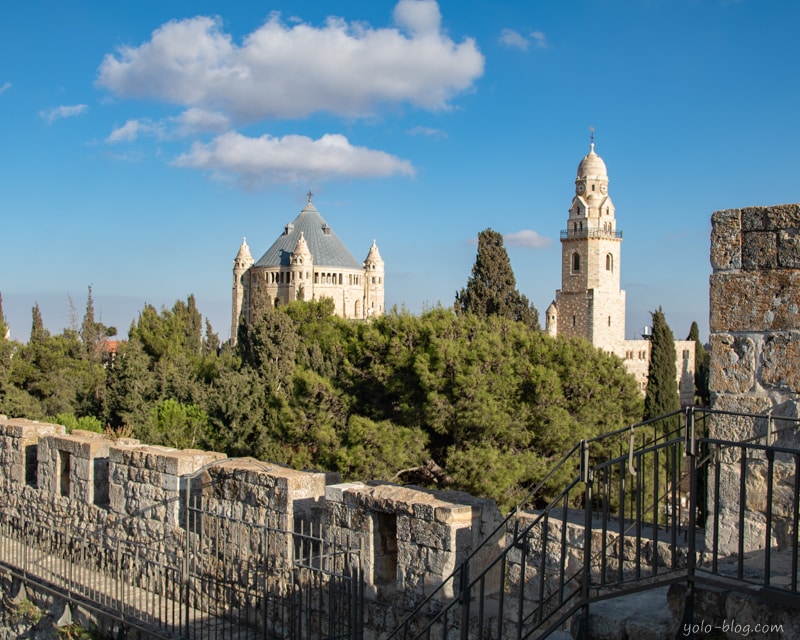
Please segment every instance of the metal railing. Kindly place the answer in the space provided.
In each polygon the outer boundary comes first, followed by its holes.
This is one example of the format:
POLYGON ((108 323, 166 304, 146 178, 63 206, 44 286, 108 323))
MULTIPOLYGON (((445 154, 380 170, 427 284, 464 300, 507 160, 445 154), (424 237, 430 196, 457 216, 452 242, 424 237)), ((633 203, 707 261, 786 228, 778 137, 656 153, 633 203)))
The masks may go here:
POLYGON ((412 611, 386 639, 449 638, 475 639, 544 637, 573 620, 583 638, 588 632, 588 612, 593 602, 674 583, 687 583, 684 620, 691 620, 695 584, 724 585, 734 590, 769 589, 765 598, 800 606, 797 582, 798 554, 798 504, 800 500, 800 449, 778 445, 781 433, 794 432, 798 421, 759 414, 727 413, 688 409, 581 442, 558 463, 559 468, 575 468, 575 474, 543 509, 525 514, 520 507, 535 502, 543 481, 438 589, 412 611), (743 443, 697 436, 711 420, 724 416, 764 423, 763 435, 743 443), (753 515, 752 497, 761 501, 766 513, 763 540, 745 540, 745 521, 753 515), (739 527, 733 557, 719 539, 723 511, 739 527), (722 499, 720 491, 725 473, 739 475, 737 500, 722 499), (780 585, 770 578, 776 553, 791 567, 780 585), (748 479, 755 474, 766 483, 766 492, 752 488, 748 479), (449 585, 458 596, 442 603, 443 586, 449 585), (779 517, 772 509, 779 492, 782 497, 779 517), (775 429, 775 421, 788 420, 786 428, 775 429))
POLYGON ((203 490, 184 492, 181 525, 170 532, 144 514, 82 522, 71 513, 43 507, 7 508, 0 512, 0 564, 13 578, 155 638, 285 638, 358 640, 362 637, 364 589, 361 568, 361 549, 346 542, 337 545, 325 539, 319 526, 298 519, 292 530, 231 516, 223 502, 209 499, 203 490))
POLYGON ((598 229, 569 229, 560 231, 560 240, 571 239, 598 238, 623 239, 623 231, 617 231, 598 229))

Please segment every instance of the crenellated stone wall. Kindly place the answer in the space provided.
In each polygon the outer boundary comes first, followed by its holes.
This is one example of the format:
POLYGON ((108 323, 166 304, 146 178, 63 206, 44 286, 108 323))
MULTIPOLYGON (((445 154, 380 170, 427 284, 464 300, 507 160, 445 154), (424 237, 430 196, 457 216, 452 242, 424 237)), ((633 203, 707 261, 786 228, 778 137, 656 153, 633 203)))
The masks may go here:
MULTIPOLYGON (((712 215, 710 299, 711 362, 710 367, 710 386, 713 410, 759 414, 770 413, 774 418, 755 420, 721 415, 712 418, 710 436, 730 440, 756 439, 764 444, 797 448, 800 444, 797 419, 800 415, 800 204, 720 210, 712 215)), ((766 546, 766 456, 755 456, 746 461, 744 537, 747 552, 766 546)), ((721 511, 719 531, 728 534, 720 540, 722 552, 734 552, 738 541, 741 474, 741 456, 737 450, 723 450, 720 484, 721 511)), ((781 504, 781 500, 792 495, 794 466, 777 455, 775 462, 777 484, 774 517, 779 519, 793 512, 790 504, 781 504)), ((785 527, 772 527, 785 534, 769 541, 770 546, 787 544, 792 533, 787 521, 785 527)), ((707 541, 714 521, 710 518, 707 528, 707 541)))
MULTIPOLYGON (((458 492, 432 491, 383 483, 343 483, 337 473, 299 471, 249 458, 229 459, 221 453, 143 445, 134 439, 115 440, 103 435, 81 431, 66 435, 63 426, 0 417, 0 498, 4 505, 2 517, 30 523, 42 531, 63 533, 91 548, 98 564, 119 562, 122 554, 146 556, 148 562, 133 579, 140 586, 163 593, 169 580, 178 580, 183 558, 191 556, 193 571, 206 577, 191 586, 190 602, 204 608, 213 597, 210 586, 215 580, 237 585, 254 571, 266 571, 263 583, 277 594, 289 592, 292 564, 309 552, 308 566, 322 562, 318 539, 341 550, 356 550, 366 585, 365 637, 376 637, 395 626, 406 612, 439 586, 502 520, 494 502, 458 492)), ((451 583, 441 590, 442 600, 454 596, 451 583)), ((497 548, 481 551, 488 559, 497 548)))

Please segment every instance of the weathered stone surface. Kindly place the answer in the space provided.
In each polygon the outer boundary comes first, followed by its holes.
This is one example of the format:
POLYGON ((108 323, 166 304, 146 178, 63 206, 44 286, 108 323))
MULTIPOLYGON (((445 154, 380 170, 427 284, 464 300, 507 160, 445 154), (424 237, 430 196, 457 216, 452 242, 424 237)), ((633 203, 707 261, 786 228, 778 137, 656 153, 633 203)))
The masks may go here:
POLYGON ((737 336, 726 334, 712 334, 711 339, 711 348, 715 355, 716 365, 710 373, 710 387, 718 393, 742 393, 752 390, 755 384, 756 365, 755 354, 755 346, 752 339, 746 336, 737 336))
POLYGON ((778 334, 769 334, 765 336, 762 355, 762 383, 765 388, 773 388, 794 393, 800 393, 800 330, 778 334))
POLYGON ((795 203, 760 207, 746 207, 741 210, 742 227, 743 231, 761 230, 770 231, 794 228, 800 228, 800 205, 795 203))
POLYGON ((726 272, 712 274, 710 280, 711 286, 710 297, 711 301, 710 318, 711 332, 756 332, 800 330, 800 271, 794 270, 777 269, 772 271, 726 272))
POLYGON ((600 602, 591 606, 589 624, 591 637, 600 640, 674 639, 678 625, 666 605, 667 595, 667 587, 600 602))
POLYGON ((773 231, 767 232, 751 232, 743 234, 742 243, 742 269, 749 271, 775 268, 778 263, 778 253, 777 234, 773 231))
MULTIPOLYGON (((777 437, 783 446, 794 446, 796 440, 786 422, 780 422, 775 418, 797 416, 800 387, 800 239, 800 204, 769 207, 752 207, 741 210, 741 229, 737 236, 735 216, 732 212, 719 212, 713 215, 713 225, 719 230, 712 237, 711 315, 711 355, 710 384, 713 408, 722 411, 765 415, 757 418, 722 414, 714 415, 710 421, 710 435, 718 439, 771 444, 777 437), (741 251, 740 266, 732 257, 741 251)), ((724 553, 736 553, 741 539, 747 552, 789 544, 792 515, 797 508, 789 479, 794 473, 794 460, 777 459, 773 471, 772 519, 768 531, 766 518, 769 476, 766 456, 763 451, 749 451, 744 458, 739 447, 723 447, 720 451, 719 496, 709 496, 721 506, 718 523, 709 518, 706 527, 706 544, 710 544, 714 525, 719 529, 719 548, 724 553), (743 472, 745 494, 742 498, 740 486, 743 472)))
POLYGON ((725 271, 741 269, 741 232, 742 228, 741 211, 736 209, 715 212, 712 216, 711 251, 710 257, 712 268, 716 271, 725 271))
MULTIPOLYGON (((762 419, 755 419, 744 416, 718 415, 710 415, 709 420, 709 435, 713 438, 735 440, 743 440, 758 436, 766 435, 768 422, 766 418, 762 419)), ((724 412, 739 412, 755 414, 764 414, 771 408, 772 404, 767 396, 726 394, 721 393, 713 398, 714 409, 724 412)), ((739 458, 739 451, 733 453, 737 461, 739 458)))
POLYGON ((785 268, 791 268, 796 269, 800 268, 800 229, 786 229, 778 232, 778 266, 785 268))

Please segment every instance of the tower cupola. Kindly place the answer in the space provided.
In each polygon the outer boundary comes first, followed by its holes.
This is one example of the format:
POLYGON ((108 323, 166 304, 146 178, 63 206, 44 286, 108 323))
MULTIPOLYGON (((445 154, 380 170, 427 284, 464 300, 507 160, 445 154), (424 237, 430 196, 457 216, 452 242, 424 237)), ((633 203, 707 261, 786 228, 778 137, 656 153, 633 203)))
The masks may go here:
POLYGON ((372 245, 364 262, 365 267, 367 270, 379 268, 383 268, 383 260, 379 251, 375 240, 373 239, 372 245))
POLYGON ((245 270, 254 264, 254 260, 251 254, 245 238, 244 237, 234 260, 234 270, 245 270))

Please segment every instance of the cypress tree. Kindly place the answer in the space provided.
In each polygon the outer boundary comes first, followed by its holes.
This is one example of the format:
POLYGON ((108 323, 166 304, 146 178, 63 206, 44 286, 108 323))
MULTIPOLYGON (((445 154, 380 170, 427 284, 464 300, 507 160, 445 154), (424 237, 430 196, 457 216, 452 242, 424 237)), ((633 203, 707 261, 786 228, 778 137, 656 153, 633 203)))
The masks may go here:
POLYGON ((709 366, 710 356, 700 339, 699 334, 699 329, 697 323, 693 321, 687 340, 695 341, 695 392, 696 402, 703 406, 708 406, 710 402, 709 375, 709 366))
POLYGON ((652 325, 651 352, 648 375, 648 381, 644 404, 644 420, 651 419, 680 409, 680 400, 677 383, 676 356, 673 334, 667 323, 661 307, 656 311, 652 313, 652 325))
POLYGON ((32 309, 32 327, 29 342, 41 342, 48 334, 44 327, 41 312, 37 301, 32 309))
POLYGON ((478 249, 475 263, 466 287, 456 294, 455 303, 456 313, 461 314, 471 313, 483 317, 495 315, 522 322, 533 328, 539 329, 538 312, 528 299, 517 290, 515 277, 500 233, 488 228, 478 234, 478 249))
POLYGON ((92 287, 89 285, 85 313, 82 321, 80 334, 85 352, 90 360, 99 360, 100 356, 99 351, 99 345, 101 338, 101 333, 98 324, 95 320, 92 291, 92 287))
POLYGON ((0 294, 0 405, 5 396, 8 378, 11 368, 11 363, 14 346, 6 336, 9 332, 2 306, 2 294, 0 294))

